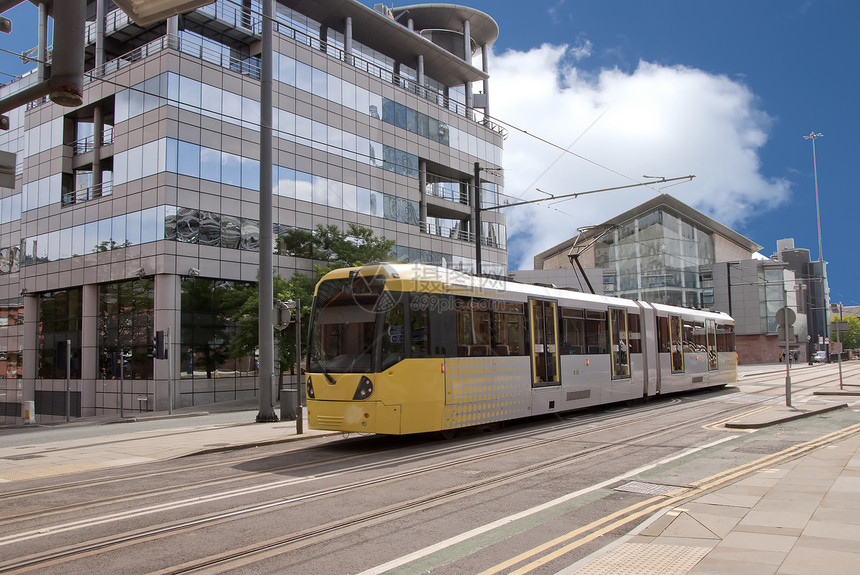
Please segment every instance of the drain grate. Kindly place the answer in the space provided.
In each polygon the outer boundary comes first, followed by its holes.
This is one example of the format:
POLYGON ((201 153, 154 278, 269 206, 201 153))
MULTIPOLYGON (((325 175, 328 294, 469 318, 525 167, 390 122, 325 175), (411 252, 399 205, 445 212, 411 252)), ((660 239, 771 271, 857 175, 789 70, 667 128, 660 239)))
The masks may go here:
POLYGON ((679 489, 678 486, 648 483, 644 482, 632 481, 615 488, 616 491, 619 491, 635 493, 647 495, 662 495, 670 493, 679 489))
POLYGON ((41 458, 45 457, 43 455, 33 454, 23 454, 19 455, 14 455, 10 456, 0 457, 0 459, 4 459, 16 461, 32 459, 41 458))

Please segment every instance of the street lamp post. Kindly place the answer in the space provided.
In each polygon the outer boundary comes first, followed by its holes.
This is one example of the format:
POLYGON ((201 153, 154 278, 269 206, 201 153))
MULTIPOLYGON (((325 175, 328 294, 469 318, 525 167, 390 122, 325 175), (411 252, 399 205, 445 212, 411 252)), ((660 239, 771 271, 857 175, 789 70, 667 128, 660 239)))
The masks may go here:
POLYGON ((823 261, 822 246, 820 217, 819 198, 817 176, 817 166, 815 150, 815 140, 820 137, 824 137, 822 133, 817 133, 813 132, 803 138, 812 141, 813 161, 814 183, 817 224, 817 229, 819 253, 819 261, 823 261))
MULTIPOLYGON (((827 336, 829 324, 827 298, 824 290, 826 287, 826 267, 823 258, 821 229, 819 197, 817 175, 817 164, 815 146, 815 140, 823 136, 823 133, 815 133, 814 131, 807 135, 803 138, 812 141, 813 163, 814 186, 816 207, 817 233, 819 252, 819 256, 818 260, 821 269, 822 291, 822 306, 824 309, 824 332, 827 336)), ((829 359, 829 343, 826 347, 829 359)))

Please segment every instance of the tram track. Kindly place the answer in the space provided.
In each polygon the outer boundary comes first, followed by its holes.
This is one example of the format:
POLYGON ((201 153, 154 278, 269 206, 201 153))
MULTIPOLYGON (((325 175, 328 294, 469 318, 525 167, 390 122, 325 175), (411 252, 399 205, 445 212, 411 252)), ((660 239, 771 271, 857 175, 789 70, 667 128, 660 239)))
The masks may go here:
MULTIPOLYGON (((587 420, 566 420, 550 426, 542 426, 538 429, 519 432, 443 448, 439 450, 389 459, 371 464, 363 464, 344 468, 339 466, 335 474, 352 474, 360 472, 371 471, 375 468, 407 464, 432 456, 449 456, 455 453, 490 447, 498 443, 504 446, 486 453, 481 458, 504 455, 511 452, 510 442, 536 436, 544 437, 548 433, 569 428, 572 422, 578 428, 551 441, 564 441, 595 433, 599 433, 630 425, 635 425, 651 418, 649 413, 654 410, 664 410, 667 406, 644 406, 641 413, 631 419, 628 411, 610 414, 598 414, 595 418, 587 420)), ((0 519, 0 527, 8 527, 24 521, 60 516, 69 512, 79 513, 120 503, 125 504, 131 501, 140 501, 161 496, 238 483, 251 478, 258 478, 261 474, 294 473, 310 470, 318 466, 339 464, 347 461, 364 458, 364 453, 351 456, 330 458, 302 464, 292 464, 251 472, 244 472, 237 476, 186 483, 179 486, 169 486, 137 492, 132 495, 121 495, 102 498, 84 503, 79 503, 13 515, 7 515, 0 519)), ((546 444, 547 439, 541 439, 519 446, 516 450, 538 447, 546 444)), ((448 461, 451 466, 475 460, 474 455, 448 461)), ((330 474, 317 472, 310 475, 314 480, 324 480, 330 474)), ((38 490, 27 490, 18 495, 36 496, 45 494, 38 490)), ((139 480, 139 476, 132 475, 122 480, 139 480)), ((180 476, 188 471, 188 467, 176 471, 180 476)), ((220 463, 220 465, 236 465, 233 461, 220 463)), ((212 466, 191 466, 195 470, 212 466)), ((147 474, 148 477, 162 474, 147 474)), ((75 487, 83 487, 76 482, 75 487)), ((251 460, 242 458, 241 462, 251 460)))
MULTIPOLYGON (((291 464, 240 473, 231 477, 185 482, 179 486, 171 485, 136 492, 132 495, 123 495, 104 497, 86 502, 53 507, 49 510, 39 510, 13 515, 7 515, 0 519, 0 527, 27 520, 60 515, 65 512, 79 513, 83 510, 109 506, 119 502, 139 501, 164 495, 234 484, 265 474, 297 473, 320 466, 340 464, 363 457, 363 453, 350 456, 337 456, 299 464, 291 464)), ((578 428, 605 421, 611 422, 598 427, 574 431, 572 435, 562 435, 561 440, 577 437, 584 433, 596 433, 615 429, 618 424, 613 422, 619 417, 630 418, 629 407, 620 412, 610 407, 590 418, 584 418, 579 411, 558 415, 560 423, 535 429, 482 440, 462 445, 448 446, 424 455, 446 455, 466 449, 484 448, 500 442, 506 444, 510 442, 566 428, 573 424, 578 428)), ((222 467, 226 465, 235 466, 258 460, 259 454, 253 456, 232 458, 228 461, 188 465, 165 471, 126 474, 101 480, 68 482, 58 486, 26 489, 0 494, 0 502, 18 498, 40 496, 50 493, 78 489, 92 489, 122 482, 139 482, 144 479, 182 477, 193 472, 222 467)), ((668 400, 678 402, 673 405, 644 404, 636 407, 637 418, 623 420, 619 425, 633 425, 648 419, 648 414, 653 410, 669 410, 683 406, 676 397, 668 400)), ((726 408, 720 415, 725 416, 716 423, 728 420, 755 403, 748 403, 735 407, 726 408)), ((386 460, 386 465, 409 463, 415 456, 386 460)), ((768 391, 779 389, 780 384, 756 390, 754 394, 763 395, 768 391)), ((827 380, 809 387, 816 387, 831 382, 831 378, 823 375, 811 379, 827 380)), ((367 469, 365 464, 345 470, 351 472, 367 469)), ((726 395, 707 399, 714 402, 724 400, 726 395)), ((774 397, 764 396, 759 403, 773 401, 774 397)), ((754 377, 772 377, 771 373, 754 377)), ((852 371, 860 373, 860 367, 852 371)))
MULTIPOLYGON (((545 447, 548 442, 562 442, 596 432, 632 426, 648 418, 643 414, 643 418, 627 419, 595 428, 573 432, 516 446, 509 446, 479 454, 473 454, 456 459, 304 494, 289 498, 273 500, 232 510, 227 512, 201 516, 153 528, 88 542, 20 559, 10 563, 0 563, 0 573, 43 567, 91 553, 131 543, 156 539, 168 534, 175 534, 243 516, 266 512, 308 501, 439 471, 478 461, 540 446, 545 447)), ((164 572, 169 573, 188 573, 257 555, 275 549, 300 543, 306 543, 342 530, 354 528, 358 525, 383 519, 394 514, 440 504, 468 494, 576 463, 588 458, 622 449, 642 439, 671 433, 694 424, 689 419, 657 430, 633 434, 618 442, 597 444, 548 460, 403 502, 372 512, 357 515, 238 551, 227 552, 221 556, 164 572)), ((59 528, 39 528, 31 532, 17 535, 15 539, 0 538, 0 547, 48 533, 57 533, 59 528)), ((105 520, 98 518, 74 526, 81 530, 92 522, 105 520)), ((270 489, 285 487, 288 481, 265 486, 270 489)), ((323 479, 321 475, 312 479, 323 479)), ((116 521, 125 516, 117 516, 116 521)))

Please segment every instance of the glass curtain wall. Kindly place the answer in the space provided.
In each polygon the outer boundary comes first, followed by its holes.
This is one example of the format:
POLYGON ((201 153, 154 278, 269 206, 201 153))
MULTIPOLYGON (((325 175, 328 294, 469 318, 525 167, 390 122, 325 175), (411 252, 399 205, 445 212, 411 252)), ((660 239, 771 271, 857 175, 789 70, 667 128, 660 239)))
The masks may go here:
POLYGON ((595 266, 614 271, 614 285, 608 286, 614 295, 653 302, 692 307, 700 307, 702 302, 699 278, 699 265, 714 263, 714 242, 712 233, 701 229, 689 222, 664 210, 655 210, 618 226, 601 238, 595 246, 595 266))

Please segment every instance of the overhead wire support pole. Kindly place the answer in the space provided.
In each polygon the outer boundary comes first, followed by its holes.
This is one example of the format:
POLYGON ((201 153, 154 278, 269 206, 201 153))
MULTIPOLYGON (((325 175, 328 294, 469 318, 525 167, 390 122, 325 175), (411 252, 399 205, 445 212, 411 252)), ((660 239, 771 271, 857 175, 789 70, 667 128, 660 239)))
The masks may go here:
POLYGON ((261 67, 260 126, 260 181, 259 214, 260 227, 259 270, 258 334, 259 338, 259 411, 255 420, 260 423, 279 421, 273 407, 272 390, 274 375, 274 336, 272 320, 273 286, 273 243, 272 146, 273 132, 272 127, 273 105, 273 34, 274 0, 263 0, 261 67))
POLYGON ((481 204, 481 188, 480 177, 481 167, 479 162, 474 162, 474 192, 473 199, 474 203, 475 225, 476 266, 476 275, 482 276, 482 240, 481 236, 482 230, 481 213, 482 209, 481 204))

